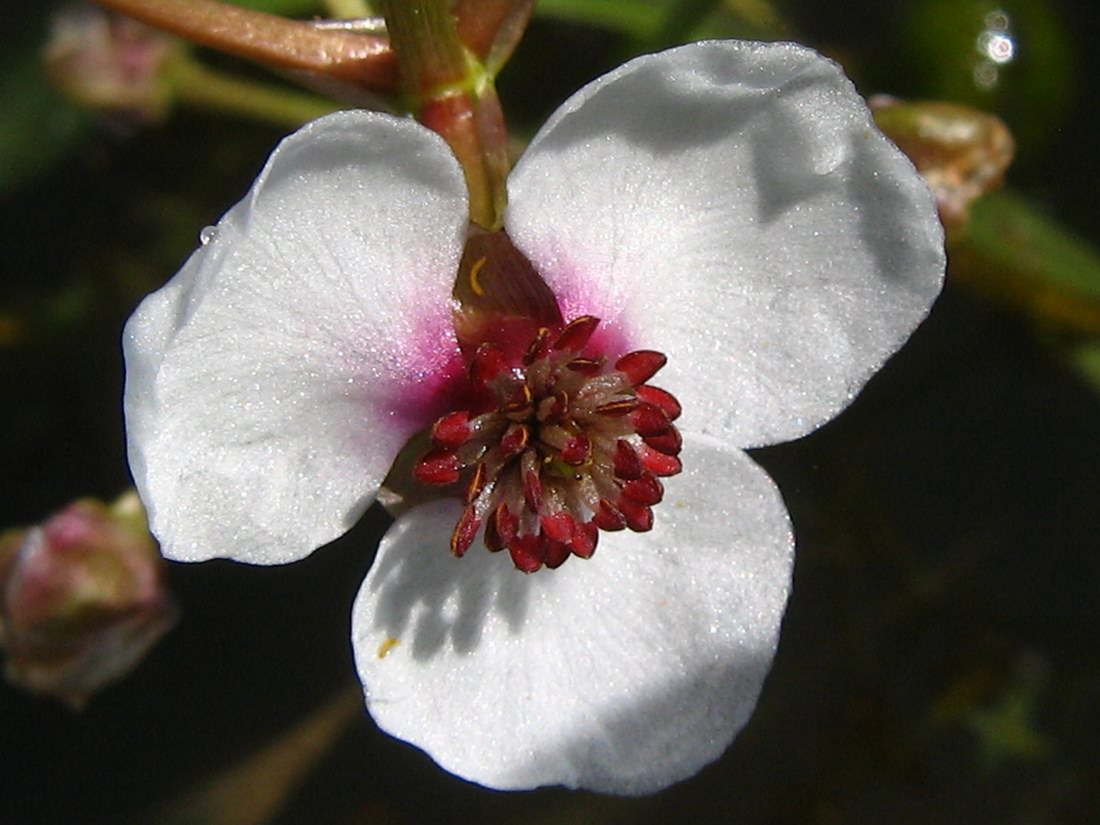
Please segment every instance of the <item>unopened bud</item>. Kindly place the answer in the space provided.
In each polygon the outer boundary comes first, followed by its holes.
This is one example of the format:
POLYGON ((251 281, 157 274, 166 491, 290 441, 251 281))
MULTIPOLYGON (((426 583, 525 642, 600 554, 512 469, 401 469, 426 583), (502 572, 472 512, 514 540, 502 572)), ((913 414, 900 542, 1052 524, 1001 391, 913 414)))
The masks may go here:
POLYGON ((1015 152, 1015 143, 1006 125, 997 117, 963 105, 941 102, 906 102, 883 96, 876 96, 869 100, 877 125, 913 162, 935 195, 943 222, 950 228, 964 226, 968 221, 972 202, 986 192, 999 186, 1015 152))
POLYGON ((128 121, 148 122, 163 119, 171 103, 172 91, 169 68, 172 58, 180 53, 181 45, 178 40, 133 20, 114 15, 92 6, 78 5, 64 9, 55 16, 43 57, 46 72, 54 84, 77 105, 128 121))
POLYGON ((93 693, 129 672, 175 620, 176 609, 164 586, 164 563, 146 527, 144 513, 135 493, 130 492, 109 507, 93 500, 76 501, 38 527, 9 531, 0 537, 0 646, 6 650, 6 677, 13 683, 37 693, 52 695, 79 710, 93 693))

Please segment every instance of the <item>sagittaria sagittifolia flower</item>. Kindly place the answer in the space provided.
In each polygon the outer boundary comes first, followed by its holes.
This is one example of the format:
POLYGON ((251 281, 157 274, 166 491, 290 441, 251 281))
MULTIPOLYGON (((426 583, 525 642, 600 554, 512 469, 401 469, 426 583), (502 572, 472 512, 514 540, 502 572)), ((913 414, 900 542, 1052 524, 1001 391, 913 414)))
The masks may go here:
POLYGON ((452 293, 469 237, 462 171, 438 137, 412 122, 372 113, 342 113, 316 121, 282 142, 251 189, 166 286, 143 302, 126 329, 128 437, 132 470, 165 555, 183 561, 223 556, 263 565, 297 560, 346 530, 372 500, 399 450, 417 433, 432 433, 417 474, 447 494, 402 514, 384 539, 354 607, 352 637, 369 708, 380 727, 421 747, 449 771, 499 789, 561 784, 627 794, 648 793, 690 775, 720 755, 749 717, 772 659, 789 583, 793 542, 785 507, 774 485, 742 449, 800 437, 839 412, 923 318, 940 288, 945 255, 935 205, 912 165, 875 129, 862 100, 836 65, 794 44, 708 42, 634 60, 583 88, 551 116, 510 175, 507 241, 553 297, 517 357, 488 337, 471 350, 452 293), (661 484, 621 495, 641 472, 661 484), (656 365, 662 395, 642 390, 656 365), (647 423, 636 410, 644 401, 660 413, 647 423))

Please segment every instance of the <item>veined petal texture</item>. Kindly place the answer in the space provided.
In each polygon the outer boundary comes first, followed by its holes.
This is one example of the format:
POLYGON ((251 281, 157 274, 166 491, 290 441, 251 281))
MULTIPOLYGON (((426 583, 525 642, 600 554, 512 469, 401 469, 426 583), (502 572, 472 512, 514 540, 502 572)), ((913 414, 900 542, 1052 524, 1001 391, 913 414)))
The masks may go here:
POLYGON ((165 555, 178 561, 223 557, 264 564, 300 558, 345 531, 368 503, 404 441, 440 413, 448 377, 461 368, 451 324, 449 298, 467 223, 465 187, 460 169, 442 140, 413 122, 379 114, 346 112, 317 120, 281 142, 246 198, 228 212, 171 282, 143 302, 127 325, 124 338, 127 372, 125 399, 129 456, 134 477, 165 555))
POLYGON ((649 793, 690 775, 720 755, 750 716, 774 653, 792 565, 792 537, 784 505, 771 480, 743 453, 706 438, 685 441, 683 475, 668 480, 666 498, 652 532, 604 534, 594 557, 526 576, 518 573, 505 553, 491 554, 477 545, 459 560, 442 551, 460 508, 456 502, 440 501, 411 510, 389 531, 357 600, 353 615, 353 641, 370 711, 381 728, 424 749, 447 770, 491 787, 515 789, 557 784, 623 794, 649 793))
POLYGON ((630 345, 658 349, 670 357, 661 382, 684 403, 683 429, 710 434, 743 446, 756 446, 801 436, 835 415, 915 328, 940 290, 944 263, 942 232, 932 197, 908 159, 875 128, 863 100, 836 64, 795 43, 701 42, 634 60, 585 87, 564 104, 540 131, 510 177, 507 229, 557 294, 567 317, 588 312, 619 328, 630 345))

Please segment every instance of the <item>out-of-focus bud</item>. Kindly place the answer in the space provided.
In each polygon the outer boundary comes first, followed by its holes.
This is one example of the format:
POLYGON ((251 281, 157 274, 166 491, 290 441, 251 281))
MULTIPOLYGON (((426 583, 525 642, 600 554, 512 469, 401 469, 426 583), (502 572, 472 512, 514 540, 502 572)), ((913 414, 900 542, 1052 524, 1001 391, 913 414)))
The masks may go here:
POLYGON ((166 115, 172 99, 171 67, 174 58, 182 54, 182 43, 176 39, 135 21, 112 14, 91 5, 78 5, 63 9, 55 17, 43 57, 45 69, 52 82, 77 105, 98 111, 113 119, 121 119, 124 123, 157 121, 166 115))
POLYGON ((11 682, 34 692, 51 695, 79 710, 97 690, 128 673, 175 620, 176 608, 164 585, 165 565, 146 526, 144 511, 135 493, 127 493, 110 507, 93 500, 78 500, 36 527, 9 531, 0 537, 0 644, 6 651, 6 676, 11 682))
POLYGON ((982 194, 1000 185, 1005 171, 1014 156, 1015 143, 1006 125, 997 117, 963 105, 941 102, 904 102, 885 96, 876 96, 868 100, 877 124, 909 157, 923 176, 936 197, 943 222, 950 229, 963 227, 968 223, 971 203, 982 194))

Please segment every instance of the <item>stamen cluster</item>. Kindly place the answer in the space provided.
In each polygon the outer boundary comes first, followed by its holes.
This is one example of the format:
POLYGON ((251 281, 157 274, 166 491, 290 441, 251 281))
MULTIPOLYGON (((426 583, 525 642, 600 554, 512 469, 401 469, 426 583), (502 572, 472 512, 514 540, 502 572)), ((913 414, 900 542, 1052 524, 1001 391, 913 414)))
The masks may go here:
POLYGON ((680 472, 681 436, 672 422, 680 415, 680 405, 670 393, 646 383, 667 361, 662 353, 644 350, 632 351, 610 364, 605 356, 583 354, 600 320, 582 315, 555 332, 546 327, 539 328, 522 357, 509 359, 502 347, 483 342, 471 358, 469 369, 471 408, 454 411, 437 420, 431 431, 432 449, 416 462, 413 473, 423 483, 443 486, 464 481, 464 509, 451 536, 451 550, 457 557, 465 554, 483 525, 485 545, 493 552, 507 548, 516 567, 526 572, 558 567, 572 554, 586 559, 594 553, 600 530, 648 531, 653 525, 652 506, 660 502, 664 491, 659 478, 680 472))

